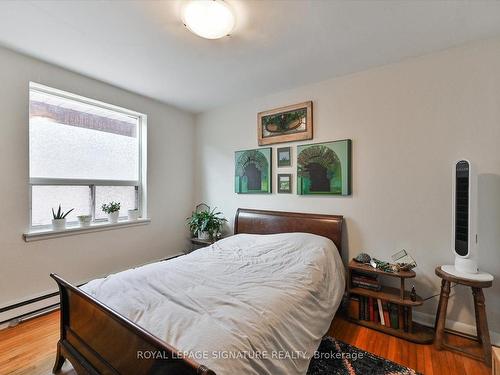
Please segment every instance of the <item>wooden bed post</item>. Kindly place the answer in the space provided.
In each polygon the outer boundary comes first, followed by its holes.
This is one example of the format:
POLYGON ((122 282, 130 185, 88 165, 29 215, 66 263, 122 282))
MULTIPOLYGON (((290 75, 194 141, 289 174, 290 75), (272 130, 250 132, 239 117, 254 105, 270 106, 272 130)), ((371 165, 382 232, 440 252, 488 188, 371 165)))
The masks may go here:
MULTIPOLYGON (((61 345, 65 337, 65 332, 64 327, 67 323, 68 299, 64 289, 61 284, 57 283, 58 284, 60 299, 60 338, 57 344, 57 349, 55 363, 52 371, 54 374, 58 373, 61 369, 66 359, 62 354, 61 345)), ((57 281, 57 279, 55 279, 53 274, 50 276, 57 281)))

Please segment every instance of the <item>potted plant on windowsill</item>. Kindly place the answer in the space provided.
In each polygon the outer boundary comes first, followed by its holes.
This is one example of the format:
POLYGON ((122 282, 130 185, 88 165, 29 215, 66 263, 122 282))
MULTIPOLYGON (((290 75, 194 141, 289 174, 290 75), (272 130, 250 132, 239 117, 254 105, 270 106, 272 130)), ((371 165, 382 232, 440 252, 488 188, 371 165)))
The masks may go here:
POLYGON ((205 240, 215 240, 219 238, 221 233, 222 228, 227 219, 221 217, 222 213, 220 212, 216 212, 216 208, 210 211, 210 207, 206 206, 207 208, 203 210, 198 211, 198 208, 202 205, 198 205, 196 210, 192 213, 191 217, 187 218, 187 224, 192 234, 200 239, 205 240))
POLYGON ((66 218, 70 212, 71 213, 74 209, 74 208, 66 212, 62 211, 61 206, 62 205, 59 205, 57 213, 55 212, 53 208, 52 209, 53 218, 52 223, 53 230, 64 230, 66 227, 66 218))
POLYGON ((107 213, 108 215, 108 221, 111 223, 116 223, 118 222, 120 207, 120 202, 114 202, 114 201, 107 204, 103 204, 101 208, 103 212, 107 213))
POLYGON ((81 215, 77 216, 79 223, 81 227, 88 227, 91 225, 92 217, 91 215, 81 215))

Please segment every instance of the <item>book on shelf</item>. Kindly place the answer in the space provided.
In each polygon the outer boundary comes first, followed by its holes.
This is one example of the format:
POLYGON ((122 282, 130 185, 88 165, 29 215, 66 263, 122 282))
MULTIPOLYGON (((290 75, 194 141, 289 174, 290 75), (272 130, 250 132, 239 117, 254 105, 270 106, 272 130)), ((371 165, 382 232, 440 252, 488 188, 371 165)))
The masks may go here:
POLYGON ((352 280, 352 286, 371 290, 375 291, 379 291, 383 288, 380 286, 382 285, 363 282, 352 280))
POLYGON ((364 272, 359 270, 352 270, 351 273, 352 277, 359 277, 372 280, 377 280, 378 278, 378 276, 379 275, 368 272, 364 272))
POLYGON ((404 331, 407 332, 409 331, 409 312, 410 307, 404 306, 404 331))
POLYGON ((379 291, 381 290, 381 286, 379 281, 377 275, 371 275, 361 274, 354 272, 353 272, 351 276, 351 283, 354 287, 358 287, 379 291))
POLYGON ((377 299, 378 315, 379 313, 380 323, 383 325, 385 325, 385 321, 383 312, 382 303, 381 299, 377 299))
POLYGON ((374 314, 373 303, 373 299, 372 297, 368 297, 368 302, 369 316, 369 320, 373 322, 374 320, 375 322, 374 314))
POLYGON ((387 327, 391 327, 390 317, 389 316, 388 303, 384 301, 382 302, 383 312, 383 313, 385 324, 387 327))
POLYGON ((404 311, 405 311, 404 306, 399 306, 398 309, 398 314, 399 328, 405 330, 406 328, 405 324, 404 311))
POLYGON ((353 274, 351 279, 354 280, 361 281, 369 283, 374 283, 379 284, 378 279, 373 279, 375 278, 368 277, 361 275, 353 274))
POLYGON ((358 312, 359 318, 360 320, 364 320, 364 298, 365 297, 361 296, 359 298, 359 314, 358 312))
POLYGON ((389 311, 391 326, 391 328, 398 329, 399 329, 399 320, 398 305, 394 304, 395 303, 391 303, 388 305, 389 311))
POLYGON ((365 320, 370 320, 370 311, 368 307, 368 297, 363 297, 363 298, 365 302, 364 306, 365 310, 365 320))

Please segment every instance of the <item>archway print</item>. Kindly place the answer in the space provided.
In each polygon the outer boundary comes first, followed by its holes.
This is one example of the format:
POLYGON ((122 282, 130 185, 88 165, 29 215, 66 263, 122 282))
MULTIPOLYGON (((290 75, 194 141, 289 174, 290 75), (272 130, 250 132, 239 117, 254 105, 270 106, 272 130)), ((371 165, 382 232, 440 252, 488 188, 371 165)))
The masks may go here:
POLYGON ((268 163, 265 157, 262 153, 257 150, 249 150, 244 152, 238 159, 236 164, 236 174, 242 178, 245 174, 246 167, 250 164, 254 164, 257 169, 261 172, 263 171, 267 171, 268 163))

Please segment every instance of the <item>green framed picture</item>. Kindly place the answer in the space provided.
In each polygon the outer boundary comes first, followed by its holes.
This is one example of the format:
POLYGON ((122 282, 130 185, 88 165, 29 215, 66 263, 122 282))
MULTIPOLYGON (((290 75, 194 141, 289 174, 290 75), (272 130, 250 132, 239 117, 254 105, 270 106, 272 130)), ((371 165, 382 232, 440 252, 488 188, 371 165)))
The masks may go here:
POLYGON ((278 167, 284 167, 291 166, 291 147, 283 147, 281 148, 277 148, 277 157, 278 167))
POLYGON ((278 174, 277 177, 277 187, 278 193, 292 193, 292 174, 278 174))
POLYGON ((302 195, 351 195, 351 139, 337 141, 297 146, 297 194, 302 195))
POLYGON ((272 177, 271 171, 272 165, 272 148, 260 148, 262 149, 245 150, 235 152, 235 193, 246 194, 271 193, 272 189, 271 185, 272 177))

